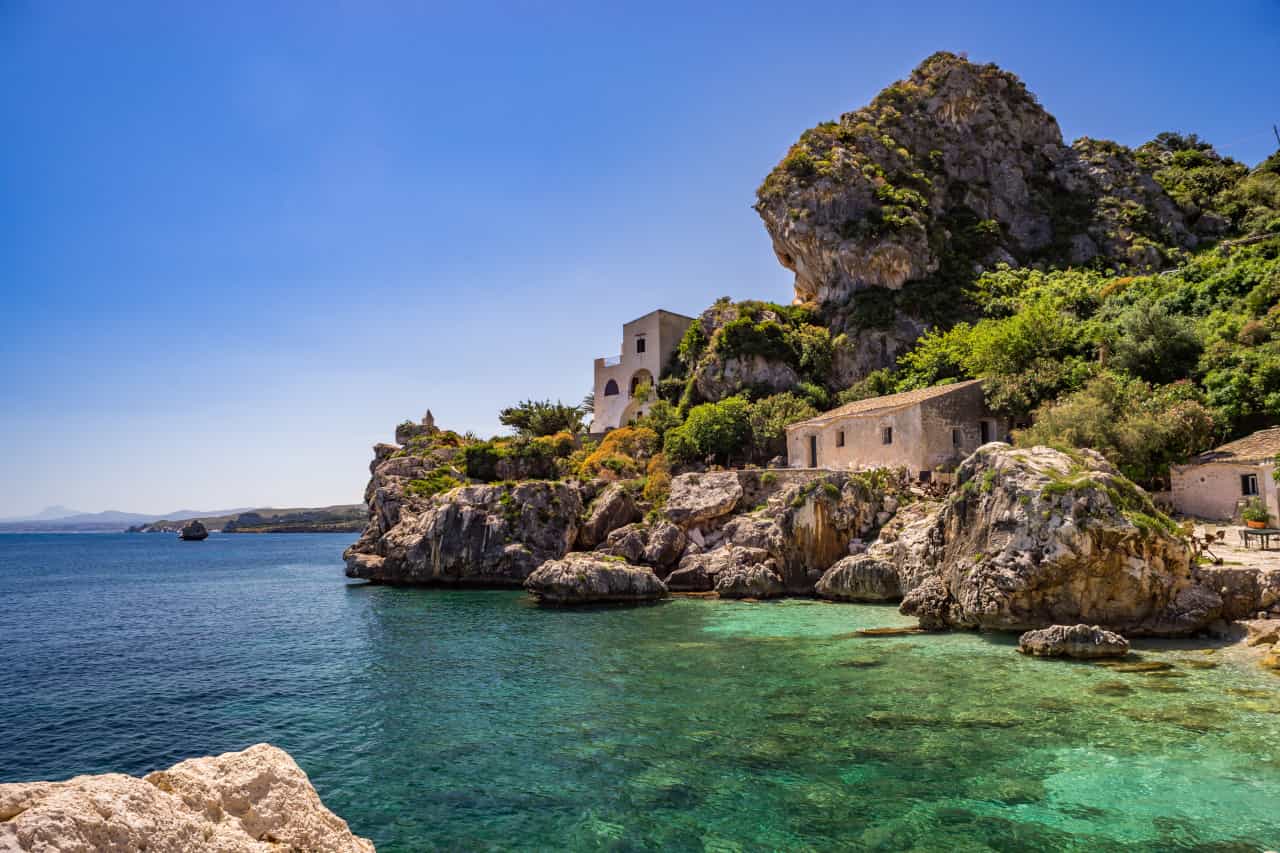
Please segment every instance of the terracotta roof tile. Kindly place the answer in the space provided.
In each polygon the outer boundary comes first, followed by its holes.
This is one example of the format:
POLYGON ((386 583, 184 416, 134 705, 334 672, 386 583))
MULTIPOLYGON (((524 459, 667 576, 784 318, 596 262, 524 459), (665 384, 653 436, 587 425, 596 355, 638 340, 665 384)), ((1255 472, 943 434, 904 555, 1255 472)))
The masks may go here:
POLYGON ((1193 463, 1200 464, 1219 462, 1253 462, 1270 461, 1280 454, 1280 427, 1274 427, 1255 432, 1248 436, 1228 443, 1199 455, 1193 459, 1193 463))
POLYGON ((981 383, 981 380, 969 380, 945 385, 940 385, 889 395, 869 398, 849 403, 806 420, 791 424, 788 429, 797 427, 821 425, 840 418, 869 416, 918 404, 981 383))

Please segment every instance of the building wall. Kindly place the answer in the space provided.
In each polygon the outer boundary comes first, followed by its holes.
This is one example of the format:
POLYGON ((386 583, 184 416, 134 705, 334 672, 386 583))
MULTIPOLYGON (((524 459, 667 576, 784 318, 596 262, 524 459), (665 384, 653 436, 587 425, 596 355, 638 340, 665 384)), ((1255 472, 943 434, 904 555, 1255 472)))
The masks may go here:
POLYGON ((913 475, 958 463, 981 445, 981 422, 988 422, 988 440, 1008 440, 1008 422, 992 415, 986 405, 981 385, 973 385, 950 394, 884 412, 850 416, 812 427, 798 425, 787 430, 787 456, 789 468, 811 468, 809 437, 816 435, 818 439, 817 467, 840 470, 884 467, 905 468, 913 475), (882 432, 885 427, 893 428, 892 444, 883 444, 882 432), (960 429, 959 444, 954 441, 952 429, 960 429), (844 431, 844 447, 839 446, 839 434, 844 431))
POLYGON ((648 407, 635 401, 630 392, 632 379, 638 376, 649 379, 654 384, 662 377, 662 371, 692 320, 662 310, 653 312, 624 325, 620 355, 616 358, 597 358, 594 367, 594 394, 595 406, 591 431, 597 433, 616 428, 645 413, 648 407), (611 378, 618 384, 618 395, 605 396, 604 389, 611 378), (642 338, 645 342, 645 352, 639 353, 637 344, 642 338))
POLYGON ((1247 474, 1256 474, 1258 482, 1259 494, 1266 501, 1273 525, 1280 524, 1280 499, 1272 473, 1275 467, 1273 463, 1240 463, 1217 462, 1213 463, 1173 466, 1171 470, 1171 502, 1178 513, 1207 519, 1222 520, 1237 518, 1237 507, 1248 498, 1242 494, 1240 476, 1247 474))
POLYGON ((794 468, 814 467, 837 470, 854 470, 879 467, 905 467, 914 473, 921 469, 922 426, 919 406, 909 406, 879 414, 848 417, 825 425, 787 429, 787 466, 794 468), (813 465, 810 456, 810 436, 817 436, 817 465, 813 465), (886 427, 893 428, 892 443, 883 444, 882 430, 886 427), (839 434, 844 431, 844 447, 839 446, 839 434))
POLYGON ((1009 420, 995 416, 986 404, 984 391, 980 384, 959 389, 954 393, 924 401, 921 405, 922 429, 921 463, 924 471, 954 466, 971 454, 984 443, 982 424, 987 423, 987 441, 1009 441, 1009 420), (952 431, 959 430, 959 444, 952 431))

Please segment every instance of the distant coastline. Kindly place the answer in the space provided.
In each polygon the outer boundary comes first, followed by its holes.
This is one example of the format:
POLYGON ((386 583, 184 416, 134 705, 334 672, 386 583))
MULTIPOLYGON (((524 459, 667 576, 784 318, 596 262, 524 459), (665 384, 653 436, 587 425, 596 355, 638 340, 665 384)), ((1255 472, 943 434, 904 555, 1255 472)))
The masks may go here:
POLYGON ((36 518, 0 522, 0 534, 41 533, 176 533, 186 523, 198 518, 210 531, 229 533, 334 532, 360 532, 366 520, 366 510, 363 503, 306 508, 244 508, 203 513, 196 511, 181 511, 162 516, 150 516, 125 512, 81 513, 59 518, 36 518))

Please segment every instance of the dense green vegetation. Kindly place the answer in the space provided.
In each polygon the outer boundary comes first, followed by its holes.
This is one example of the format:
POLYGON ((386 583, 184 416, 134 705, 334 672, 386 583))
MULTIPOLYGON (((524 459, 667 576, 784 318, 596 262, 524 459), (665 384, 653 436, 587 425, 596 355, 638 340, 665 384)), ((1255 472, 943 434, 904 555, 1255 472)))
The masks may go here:
MULTIPOLYGON (((452 434, 413 441, 459 449, 459 464, 409 485, 413 494, 432 494, 458 481, 567 476, 643 479, 660 500, 674 467, 707 464, 762 464, 785 451, 785 426, 851 401, 973 378, 984 379, 989 405, 1014 419, 1016 442, 1097 448, 1134 481, 1161 486, 1170 466, 1214 445, 1280 421, 1280 151, 1253 170, 1220 154, 1193 135, 1163 134, 1134 152, 1107 141, 1081 140, 1075 147, 1084 159, 1131 158, 1179 205, 1202 242, 1193 254, 1172 247, 1154 224, 1153 213, 1122 194, 1086 201, 1107 206, 1134 246, 1157 252, 1165 271, 1134 275, 1100 267, 1052 268, 1061 246, 1028 266, 981 266, 1002 236, 998 222, 980 218, 958 201, 939 218, 947 238, 937 272, 894 291, 875 287, 857 292, 846 305, 815 308, 721 298, 689 327, 656 387, 638 389, 648 413, 596 444, 581 436, 588 406, 529 400, 503 410, 499 419, 516 434, 484 441, 452 434), (874 371, 846 388, 835 378, 849 373, 839 366, 869 328, 889 328, 905 317, 931 326, 891 367, 874 371)), ((941 167, 928 157, 900 155, 891 138, 876 138, 906 165, 894 174, 876 174, 877 217, 848 227, 859 234, 917 227, 928 197, 929 175, 941 167)), ((822 140, 852 134, 863 140, 875 127, 823 125, 807 134, 770 179, 814 177, 837 167, 820 156, 822 140)), ((1069 224, 1088 215, 1077 198, 1048 198, 1052 222, 1069 224)), ((912 93, 890 89, 874 105, 883 112, 912 93)))
MULTIPOLYGON (((751 300, 734 303, 724 296, 688 328, 663 379, 658 382, 657 394, 660 398, 679 405, 681 416, 687 415, 692 407, 703 400, 698 391, 696 377, 698 371, 718 371, 730 360, 747 361, 757 358, 790 368, 800 380, 798 392, 820 409, 830 404, 826 385, 830 378, 835 346, 830 330, 811 308, 751 300)), ((734 393, 749 399, 759 399, 781 389, 747 385, 735 389, 734 393)))
POLYGON ((1201 251, 1176 269, 1161 274, 1118 277, 1095 271, 1049 271, 1001 268, 977 277, 970 289, 970 299, 983 310, 982 318, 925 334, 900 360, 895 371, 878 371, 837 397, 840 402, 969 378, 985 378, 989 403, 1028 427, 1019 440, 1097 447, 1140 482, 1155 483, 1172 463, 1227 439, 1280 420, 1280 252, 1280 234, 1251 244, 1201 251))
MULTIPOLYGON (((944 214, 947 243, 938 247, 943 261, 937 273, 894 292, 875 288, 856 293, 846 306, 826 307, 823 321, 852 335, 869 328, 888 328, 901 316, 915 317, 933 326, 890 369, 876 370, 849 388, 835 389, 834 404, 972 378, 985 379, 989 404, 1022 426, 1018 441, 1099 448, 1130 476, 1149 485, 1160 485, 1172 463, 1280 419, 1280 151, 1253 169, 1220 154, 1194 135, 1167 133, 1133 151, 1104 140, 1080 140, 1074 148, 1087 163, 1130 158, 1165 190, 1200 236, 1201 248, 1193 254, 1174 248, 1152 213, 1121 188, 1099 199, 1049 198, 1054 225, 1082 224, 1101 205, 1135 247, 1169 269, 1142 275, 1123 275, 1095 261, 1081 268, 1060 268, 1063 246, 1051 247, 1038 262, 1018 268, 1000 265, 980 273, 974 265, 1000 237, 998 226, 959 206, 944 214)), ((807 132, 761 191, 768 196, 784 174, 805 181, 824 174, 824 151, 852 132, 864 143, 873 126, 852 129, 848 118, 807 132)), ((913 208, 900 174, 881 185, 876 197, 891 211, 913 208)), ((915 97, 910 82, 887 89, 857 120, 915 97)), ((847 237, 860 236, 870 225, 849 226, 847 237)), ((770 351, 783 352, 780 336, 770 339, 770 351)), ((1070 235, 1079 228, 1054 228, 1070 235)))

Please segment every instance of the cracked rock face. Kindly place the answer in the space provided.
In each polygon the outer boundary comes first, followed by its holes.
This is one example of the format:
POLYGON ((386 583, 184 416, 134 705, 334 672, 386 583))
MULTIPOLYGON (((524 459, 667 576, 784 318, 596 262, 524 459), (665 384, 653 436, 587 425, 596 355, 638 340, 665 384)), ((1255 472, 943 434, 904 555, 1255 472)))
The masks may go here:
POLYGON ((670 521, 686 529, 727 515, 736 507, 744 492, 738 476, 734 471, 699 474, 683 474, 673 479, 670 493, 665 509, 665 514, 670 521))
POLYGON ((1059 624, 1096 624, 1126 634, 1176 636, 1197 632, 1220 615, 1222 600, 1193 576, 1190 548, 1171 522, 1157 511, 1143 491, 1116 472, 1098 453, 1080 450, 1070 455, 1046 447, 1018 448, 993 442, 980 448, 957 470, 957 488, 937 517, 930 559, 937 572, 904 596, 901 612, 918 617, 924 629, 965 628, 1023 631, 1059 624))
POLYGON ((909 77, 886 88, 869 105, 806 131, 759 188, 757 207, 780 263, 794 272, 797 302, 840 305, 858 291, 870 288, 900 289, 904 284, 1005 263, 1083 264, 1099 258, 1116 267, 1149 270, 1165 265, 1168 251, 1197 243, 1183 213, 1121 145, 1085 139, 1066 146, 1057 123, 1017 77, 992 65, 977 65, 953 54, 938 53, 925 60, 909 77))
POLYGON ((120 774, 79 776, 66 781, 0 784, 0 850, 14 851, 164 850, 215 850, 230 853, 267 853, 284 850, 305 850, 320 853, 373 853, 373 843, 352 833, 344 820, 326 809, 306 775, 285 751, 263 743, 242 751, 191 759, 141 778, 120 774))
MULTIPOLYGON (((389 583, 517 587, 543 562, 563 557, 577 537, 583 505, 583 489, 576 484, 529 480, 512 486, 503 484, 463 486, 427 499, 406 498, 402 493, 395 501, 394 523, 385 527, 384 509, 391 499, 376 500, 371 506, 371 522, 362 537, 346 551, 347 576, 389 583)), ((380 485, 375 491, 393 494, 397 489, 394 484, 380 485)))

